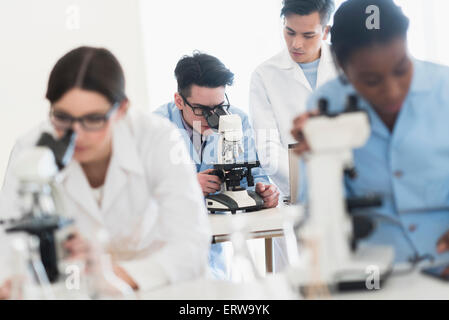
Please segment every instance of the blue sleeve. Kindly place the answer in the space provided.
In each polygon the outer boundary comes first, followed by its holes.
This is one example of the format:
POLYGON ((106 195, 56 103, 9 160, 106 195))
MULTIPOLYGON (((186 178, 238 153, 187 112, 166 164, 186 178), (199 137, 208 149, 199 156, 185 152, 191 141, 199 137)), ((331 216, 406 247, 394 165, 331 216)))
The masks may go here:
POLYGON ((153 111, 153 113, 166 118, 169 118, 168 113, 168 111, 166 107, 164 106, 162 106, 157 109, 153 111))
POLYGON ((334 112, 340 112, 344 109, 346 102, 347 97, 350 95, 357 94, 355 90, 352 85, 343 83, 338 77, 324 84, 312 93, 308 99, 306 106, 307 111, 317 110, 319 100, 323 98, 328 101, 328 105, 329 111, 334 112))

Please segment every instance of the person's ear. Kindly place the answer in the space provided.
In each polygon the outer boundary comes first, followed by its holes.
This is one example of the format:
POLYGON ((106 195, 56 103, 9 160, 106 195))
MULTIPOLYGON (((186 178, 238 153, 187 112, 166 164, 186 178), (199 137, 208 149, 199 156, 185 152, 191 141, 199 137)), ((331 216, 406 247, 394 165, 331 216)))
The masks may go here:
POLYGON ((130 105, 129 100, 126 99, 122 101, 117 111, 117 120, 120 119, 124 118, 126 115, 130 105))
POLYGON ((330 32, 331 28, 330 26, 326 26, 324 29, 323 37, 322 40, 325 41, 327 40, 330 32))
POLYGON ((182 111, 184 107, 184 103, 183 99, 179 93, 177 91, 174 95, 174 101, 178 109, 182 111))

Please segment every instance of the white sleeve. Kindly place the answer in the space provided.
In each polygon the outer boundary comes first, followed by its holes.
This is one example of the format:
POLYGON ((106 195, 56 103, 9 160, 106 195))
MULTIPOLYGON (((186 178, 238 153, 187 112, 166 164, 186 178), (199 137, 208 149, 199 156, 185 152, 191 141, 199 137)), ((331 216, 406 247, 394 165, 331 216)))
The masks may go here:
POLYGON ((5 281, 10 278, 11 274, 11 264, 10 266, 11 261, 9 244, 9 240, 3 229, 0 229, 0 288, 4 281, 5 281))
POLYGON ((23 150, 25 148, 23 144, 18 141, 14 146, 11 152, 4 178, 0 199, 1 203, 0 208, 0 219, 7 219, 16 218, 20 216, 18 198, 18 193, 19 182, 15 175, 14 170, 14 166, 17 162, 16 160, 18 156, 23 150))
POLYGON ((14 171, 19 158, 23 152, 25 150, 32 147, 36 144, 38 138, 43 131, 49 131, 49 126, 48 122, 42 122, 17 140, 12 149, 5 174, 1 191, 4 197, 7 201, 7 206, 4 205, 3 208, 7 207, 8 210, 0 209, 0 217, 5 218, 16 218, 20 216, 19 208, 18 195, 19 182, 14 171))
POLYGON ((153 193, 151 196, 157 199, 159 214, 159 219, 157 223, 157 234, 153 242, 160 243, 160 248, 143 259, 137 259, 120 264, 137 283, 142 291, 147 290, 178 281, 188 280, 203 275, 207 267, 211 238, 211 231, 204 200, 196 175, 196 171, 178 129, 171 125, 160 131, 148 140, 147 150, 150 160, 145 163, 146 172, 151 174, 148 181, 151 181, 153 193))
MULTIPOLYGON (((17 201, 17 193, 18 181, 15 176, 13 170, 15 158, 22 148, 16 143, 11 153, 7 168, 3 185, 0 195, 0 220, 5 220, 20 217, 19 207, 17 201)), ((6 234, 2 225, 0 223, 0 286, 13 275, 14 270, 13 259, 13 252, 11 246, 11 235, 6 234)))
POLYGON ((260 74, 257 71, 252 74, 250 88, 249 109, 256 138, 256 144, 259 157, 261 164, 266 173, 278 187, 285 196, 290 194, 289 185, 288 150, 282 145, 281 141, 280 132, 278 127, 270 100, 260 74))

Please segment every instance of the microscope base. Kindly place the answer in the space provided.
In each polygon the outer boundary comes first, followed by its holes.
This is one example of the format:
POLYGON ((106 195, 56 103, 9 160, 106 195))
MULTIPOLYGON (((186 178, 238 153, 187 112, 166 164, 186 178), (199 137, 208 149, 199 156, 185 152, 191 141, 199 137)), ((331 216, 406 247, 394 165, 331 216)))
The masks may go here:
POLYGON ((392 271, 394 262, 394 251, 392 247, 372 246, 365 246, 358 249, 348 263, 340 270, 335 272, 334 283, 334 289, 339 292, 358 290, 375 291, 382 288, 384 283, 392 271))
POLYGON ((222 212, 230 212, 235 215, 237 211, 245 210, 246 211, 254 211, 262 209, 264 205, 263 200, 256 192, 249 190, 242 190, 238 191, 227 191, 212 195, 206 196, 206 202, 209 213, 222 212))
MULTIPOLYGON (((370 291, 374 292, 382 288, 386 280, 393 270, 394 258, 394 251, 392 247, 369 246, 359 248, 348 262, 344 264, 341 268, 333 270, 329 270, 331 275, 329 279, 320 284, 325 284, 331 294, 333 293, 353 291, 370 291)), ((298 286, 300 291, 303 296, 307 296, 308 292, 313 291, 314 284, 308 279, 304 277, 306 273, 310 275, 310 271, 304 264, 300 267, 287 269, 287 273, 290 280, 294 286, 298 286)))

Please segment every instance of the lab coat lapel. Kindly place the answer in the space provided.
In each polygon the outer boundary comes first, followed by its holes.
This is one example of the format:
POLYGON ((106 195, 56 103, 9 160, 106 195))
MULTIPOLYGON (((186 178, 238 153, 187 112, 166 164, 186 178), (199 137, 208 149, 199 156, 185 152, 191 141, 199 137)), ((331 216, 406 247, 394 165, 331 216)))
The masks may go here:
POLYGON ((103 198, 102 200, 101 211, 106 212, 112 206, 114 201, 119 197, 120 193, 124 190, 127 183, 128 178, 126 172, 120 167, 120 163, 117 161, 116 157, 113 157, 110 162, 104 186, 103 198))
POLYGON ((91 191, 91 188, 85 175, 79 163, 73 160, 66 168, 62 173, 63 177, 62 182, 63 187, 66 191, 67 196, 85 210, 86 214, 87 213, 102 223, 102 218, 100 213, 99 208, 95 200, 91 191))
POLYGON ((290 77, 291 77, 303 85, 307 90, 311 92, 313 91, 304 73, 301 68, 291 57, 289 53, 288 49, 284 49, 284 50, 280 56, 280 58, 277 63, 278 67, 279 67, 286 70, 286 72, 290 73, 290 77))
POLYGON ((113 134, 113 147, 111 160, 109 165, 105 183, 101 208, 101 212, 107 212, 125 189, 132 175, 144 175, 144 169, 138 153, 135 140, 130 130, 127 126, 124 119, 117 124, 113 134))
POLYGON ((287 49, 285 59, 289 59, 294 79, 303 85, 309 92, 313 92, 313 90, 302 69, 290 56, 290 55, 287 49))
POLYGON ((293 66, 293 71, 295 80, 299 82, 311 93, 313 92, 313 90, 304 73, 300 66, 296 64, 296 66, 293 66))

